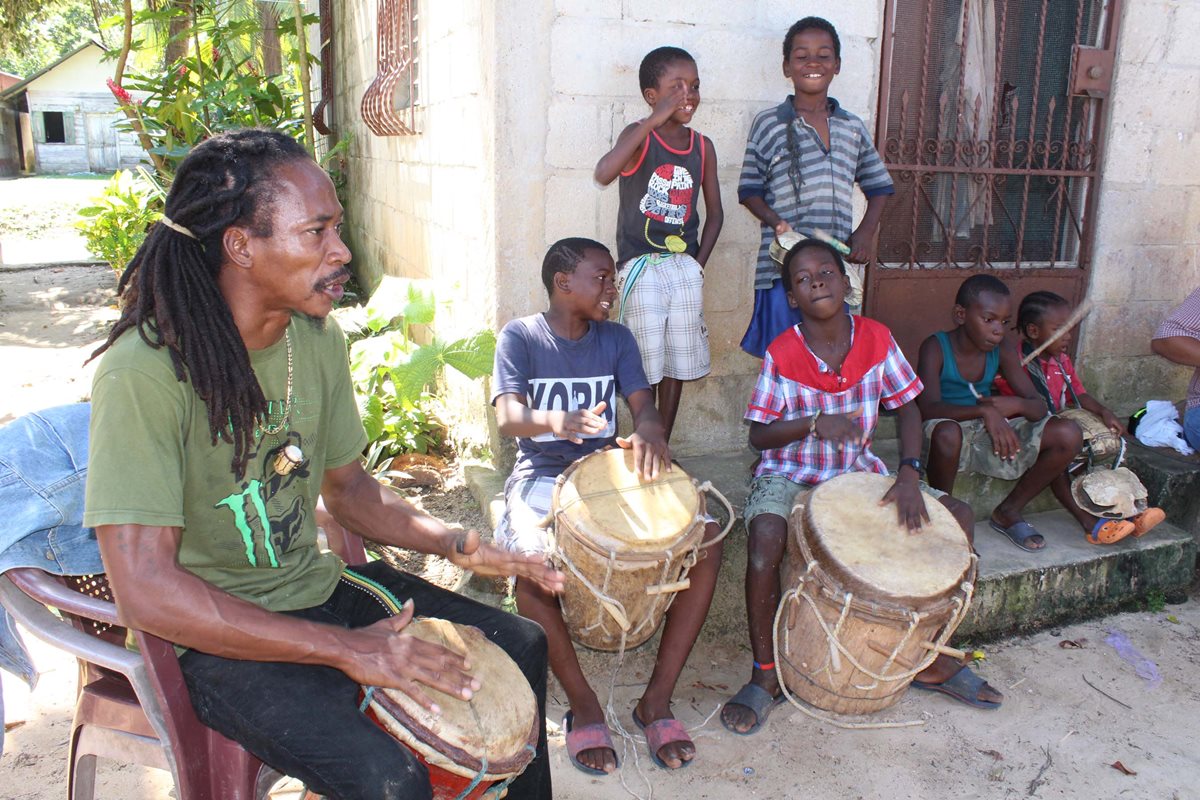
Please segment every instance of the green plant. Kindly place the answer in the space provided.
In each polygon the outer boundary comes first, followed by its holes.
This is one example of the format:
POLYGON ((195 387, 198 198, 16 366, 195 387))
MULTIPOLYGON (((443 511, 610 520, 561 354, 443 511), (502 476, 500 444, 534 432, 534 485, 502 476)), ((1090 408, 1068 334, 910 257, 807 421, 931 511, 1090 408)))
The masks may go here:
POLYGON ((161 218, 166 194, 151 173, 139 166, 136 172, 121 170, 116 172, 92 205, 80 209, 78 213, 83 219, 75 223, 83 233, 89 251, 98 258, 106 261, 119 273, 123 271, 135 254, 148 233, 149 226, 161 218))
POLYGON ((366 305, 341 308, 334 313, 350 340, 350 360, 352 377, 365 429, 371 442, 366 452, 368 468, 375 472, 386 471, 392 458, 404 452, 431 452, 444 447, 446 428, 440 417, 438 399, 430 392, 446 366, 474 380, 491 372, 496 336, 488 329, 448 343, 432 336, 425 344, 415 341, 413 327, 431 325, 436 315, 436 304, 430 282, 385 276, 366 305))
POLYGON ((1154 613, 1160 612, 1164 610, 1166 603, 1166 594, 1160 589, 1151 589, 1147 593, 1145 602, 1148 610, 1154 613))

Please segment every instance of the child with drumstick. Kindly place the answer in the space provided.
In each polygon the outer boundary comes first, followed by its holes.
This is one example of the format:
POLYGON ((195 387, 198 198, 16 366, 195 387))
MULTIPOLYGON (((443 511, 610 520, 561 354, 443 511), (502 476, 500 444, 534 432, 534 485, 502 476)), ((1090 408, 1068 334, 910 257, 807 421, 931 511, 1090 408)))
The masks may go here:
MULTIPOLYGON (((552 245, 542 264, 542 278, 550 297, 547 311, 515 320, 502 329, 496 347, 493 402, 501 435, 517 437, 517 460, 505 487, 505 510, 495 533, 497 544, 520 553, 548 553, 547 531, 540 524, 549 512, 555 480, 574 460, 614 444, 632 449, 638 476, 650 480, 671 469, 669 449, 634 338, 626 327, 607 321, 616 297, 614 260, 605 246, 589 239, 567 238, 552 245), (635 430, 628 439, 616 439, 616 394, 627 398, 635 430)), ((708 611, 721 559, 719 543, 689 572, 690 588, 680 593, 668 612, 653 674, 632 715, 644 731, 652 758, 664 768, 681 768, 692 761, 696 748, 681 724, 671 716, 670 701, 678 678, 708 611)), ((518 612, 543 626, 548 638, 550 666, 567 694, 570 709, 564 721, 569 756, 576 767, 592 774, 612 773, 619 765, 601 704, 580 668, 557 598, 529 581, 516 581, 518 612)), ((705 538, 712 538, 717 526, 710 522, 705 538)))
POLYGON ((740 345, 744 351, 760 359, 777 336, 799 321, 797 309, 787 302, 787 290, 769 253, 772 240, 790 230, 811 237, 823 232, 840 243, 853 263, 873 261, 881 216, 888 196, 894 194, 894 185, 864 123, 827 94, 841 67, 840 39, 834 26, 824 18, 809 16, 794 23, 783 37, 782 72, 793 83, 794 93, 777 106, 761 111, 754 119, 748 137, 738 187, 738 201, 762 223, 754 279, 755 296, 752 317, 740 345), (853 195, 856 182, 867 199, 865 213, 858 226, 853 228, 853 195))
MULTIPOLYGON (((785 257, 781 271, 790 302, 802 313, 802 321, 777 337, 768 348, 745 418, 751 422, 750 443, 763 451, 744 511, 749 551, 746 578, 746 601, 754 665, 750 680, 723 706, 721 722, 735 734, 757 733, 782 696, 773 661, 773 619, 781 597, 780 570, 788 534, 787 519, 796 500, 823 481, 852 470, 888 474, 883 462, 870 451, 869 443, 882 407, 896 412, 899 428, 901 464, 894 484, 882 501, 896 506, 899 521, 917 536, 928 519, 926 497, 934 498, 952 512, 970 540, 973 520, 969 507, 943 492, 933 491, 920 483, 921 420, 913 402, 923 387, 886 327, 871 319, 848 315, 843 304, 850 286, 840 253, 826 242, 809 239, 796 244, 785 257)), ((958 662, 941 655, 912 685, 943 691, 978 707, 997 708, 1003 696, 958 662)))
POLYGON ((1066 472, 1083 447, 1081 430, 1075 422, 1049 415, 1047 405, 1022 368, 1016 347, 1003 346, 1008 330, 1012 327, 1013 303, 1008 287, 994 275, 978 274, 965 279, 956 294, 952 330, 935 332, 921 344, 917 367, 925 388, 918 401, 929 443, 929 485, 944 491, 952 491, 958 472, 974 472, 1017 483, 992 512, 988 525, 1021 549, 1032 552, 1045 548, 1045 537, 1021 515, 1024 508, 1041 490, 1050 487, 1055 497, 1080 524, 1090 542, 1101 545, 1118 541, 1133 532, 1135 525, 1125 520, 1100 519, 1081 508, 1072 496, 1066 472), (1011 397, 993 395, 995 377, 1002 376, 1014 393, 1011 397))
MULTIPOLYGON (((1115 435, 1122 436, 1128 433, 1125 426, 1113 411, 1087 392, 1067 351, 1071 338, 1072 305, 1067 299, 1053 292, 1043 290, 1030 293, 1021 301, 1017 316, 1017 331, 1020 337, 1019 352, 1023 363, 1028 358, 1025 371, 1038 393, 1047 404, 1051 413, 1057 414, 1074 406, 1090 413, 1115 435)), ((1161 508, 1150 507, 1126 520, 1133 525, 1131 536, 1140 537, 1165 520, 1165 513, 1161 508)), ((1015 396, 1016 392, 1001 375, 996 377, 995 386, 1001 396, 1015 396)))

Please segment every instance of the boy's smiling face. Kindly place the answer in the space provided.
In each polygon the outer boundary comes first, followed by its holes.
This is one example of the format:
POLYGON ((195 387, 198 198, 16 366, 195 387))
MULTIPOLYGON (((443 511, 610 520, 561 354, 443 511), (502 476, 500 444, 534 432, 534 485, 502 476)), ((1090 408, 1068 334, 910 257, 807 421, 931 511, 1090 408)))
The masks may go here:
POLYGON ((686 92, 684 103, 675 110, 672 120, 684 126, 690 123, 700 102, 700 84, 697 65, 692 61, 684 59, 677 59, 667 64, 655 87, 644 91, 644 98, 651 107, 656 106, 660 99, 677 87, 682 86, 686 92))
POLYGON ((962 328, 968 340, 982 352, 991 352, 1003 342, 1007 329, 1012 326, 1012 296, 983 291, 968 307, 954 305, 954 322, 962 328))
MULTIPOLYGON (((1071 306, 1064 305, 1050 307, 1044 312, 1041 320, 1037 323, 1029 324, 1026 329, 1026 336, 1035 347, 1050 339, 1063 327, 1071 313, 1071 306)), ((1051 343, 1044 352, 1046 356, 1055 357, 1064 353, 1071 342, 1071 331, 1065 331, 1062 336, 1051 343)))
POLYGON ((572 273, 560 272, 555 275, 556 292, 569 306, 573 314, 578 318, 597 322, 607 320, 617 297, 615 282, 615 266, 611 255, 601 250, 591 248, 584 251, 583 256, 572 273))
POLYGON ((800 310, 804 318, 824 320, 844 312, 844 303, 849 287, 846 275, 842 273, 834 256, 823 247, 808 246, 792 256, 790 263, 790 283, 787 289, 789 303, 800 310))
POLYGON ((792 38, 790 55, 783 63, 783 75, 792 80, 796 94, 814 95, 827 93, 829 86, 833 79, 840 71, 840 59, 835 56, 833 39, 827 31, 812 28, 801 31, 792 38))

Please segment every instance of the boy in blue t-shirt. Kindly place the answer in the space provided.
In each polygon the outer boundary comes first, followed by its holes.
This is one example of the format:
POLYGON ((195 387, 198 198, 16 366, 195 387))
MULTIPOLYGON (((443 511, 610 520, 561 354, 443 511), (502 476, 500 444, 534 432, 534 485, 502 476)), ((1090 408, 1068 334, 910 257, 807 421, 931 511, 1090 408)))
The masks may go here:
MULTIPOLYGON (((552 245, 543 262, 542 277, 549 294, 548 311, 511 321, 501 330, 496 349, 493 402, 501 435, 518 437, 518 456, 505 488, 505 510, 496 530, 496 544, 520 553, 548 553, 547 532, 539 524, 549 512, 555 480, 574 460, 614 444, 632 449, 638 476, 651 479, 672 468, 663 425, 644 375, 636 343, 628 329, 607 319, 616 297, 613 259, 604 245, 586 238, 567 238, 552 245), (616 439, 616 394, 624 395, 632 412, 634 432, 627 440, 616 439)), ((694 758, 695 746, 669 708, 672 692, 708 611, 721 559, 719 543, 689 572, 690 588, 680 593, 668 612, 654 671, 633 713, 648 742, 651 757, 662 767, 679 768, 694 758)), ((516 596, 519 613, 540 624, 548 637, 550 665, 568 696, 570 710, 564 720, 568 752, 574 766, 601 775, 617 769, 616 754, 601 705, 580 668, 557 598, 529 581, 516 580, 516 596)), ((706 539, 714 536, 716 524, 709 522, 706 539)))
POLYGON ((598 161, 593 177, 603 186, 619 178, 620 199, 617 229, 617 262, 619 266, 620 322, 628 326, 637 340, 646 377, 654 389, 668 440, 672 432, 684 382, 707 376, 711 365, 707 331, 703 314, 703 270, 724 224, 715 151, 709 138, 688 127, 700 102, 700 82, 696 62, 688 52, 677 47, 659 47, 647 54, 639 67, 639 84, 652 113, 623 130, 612 149, 598 161), (706 214, 702 231, 696 202, 702 189, 706 214))

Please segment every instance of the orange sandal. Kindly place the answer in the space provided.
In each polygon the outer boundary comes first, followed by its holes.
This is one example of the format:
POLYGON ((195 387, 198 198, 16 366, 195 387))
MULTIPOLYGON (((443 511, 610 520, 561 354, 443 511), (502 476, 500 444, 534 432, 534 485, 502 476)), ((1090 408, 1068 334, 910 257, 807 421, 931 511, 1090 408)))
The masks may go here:
POLYGON ((1135 538, 1139 538, 1147 533, 1156 526, 1165 520, 1165 513, 1161 508, 1151 507, 1139 514, 1127 520, 1135 526, 1132 534, 1135 538))
POLYGON ((1106 544, 1113 544, 1127 537, 1135 531, 1135 525, 1131 522, 1123 520, 1099 519, 1090 533, 1086 534, 1088 542, 1095 545, 1106 544))

